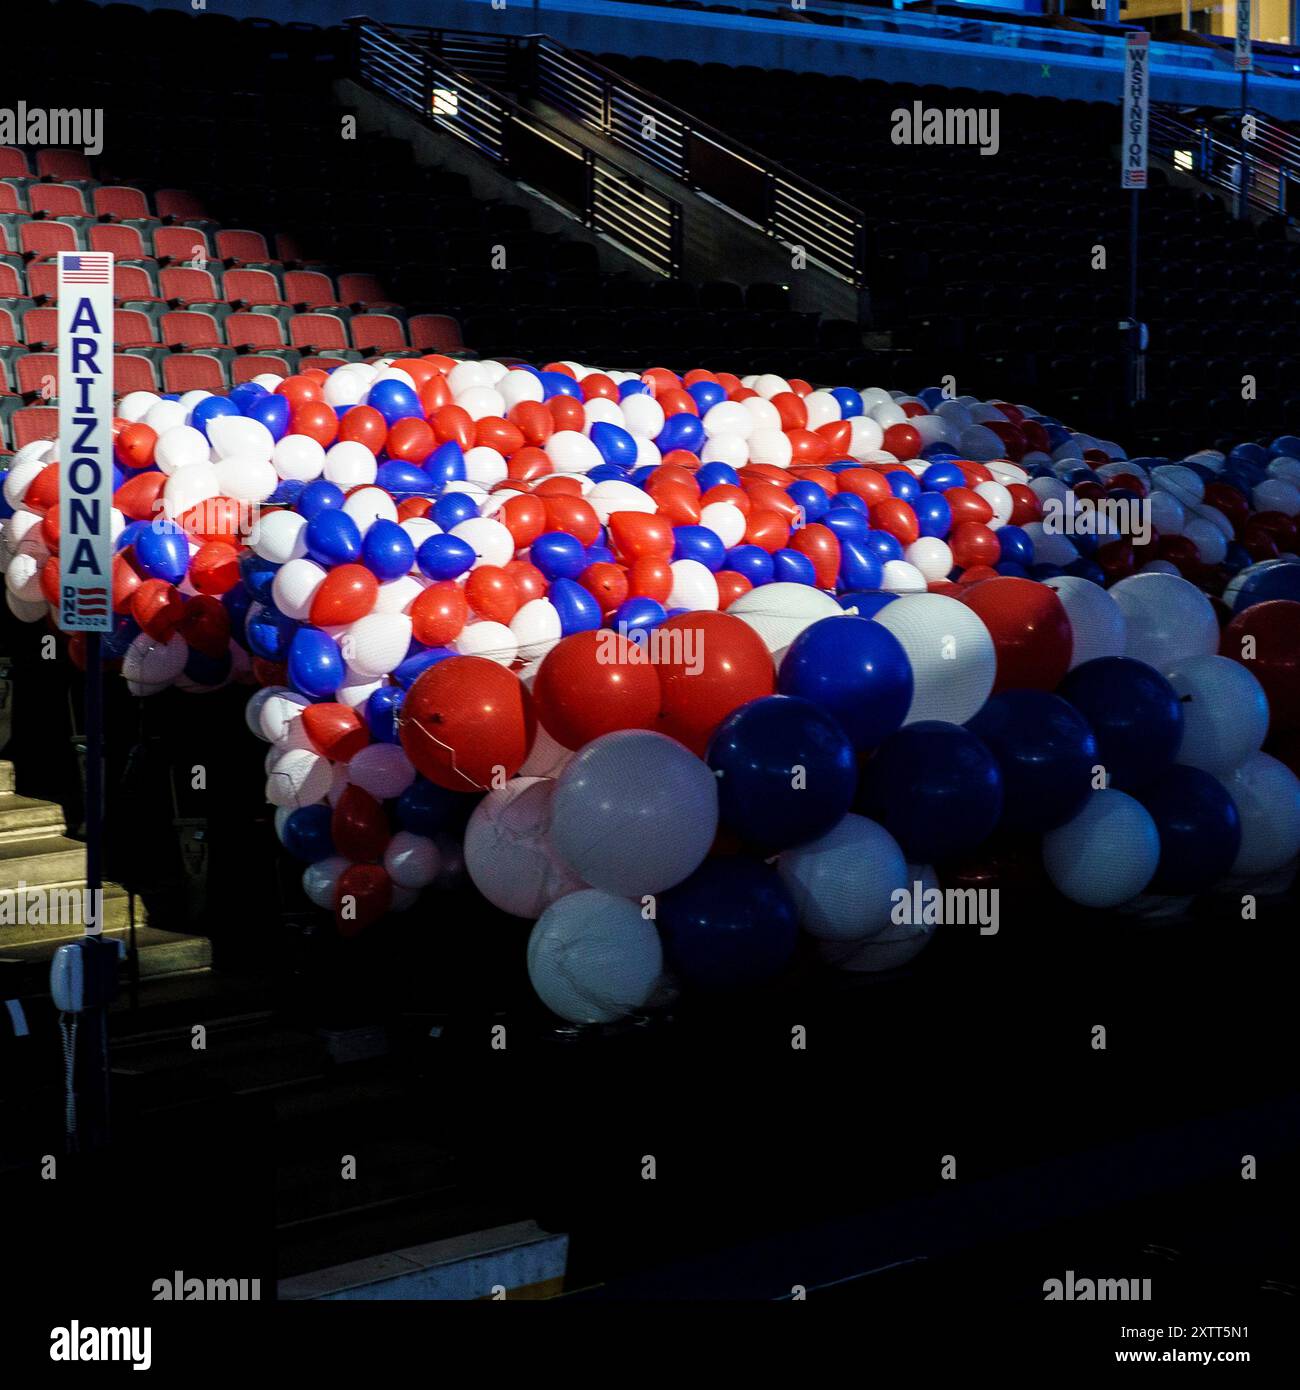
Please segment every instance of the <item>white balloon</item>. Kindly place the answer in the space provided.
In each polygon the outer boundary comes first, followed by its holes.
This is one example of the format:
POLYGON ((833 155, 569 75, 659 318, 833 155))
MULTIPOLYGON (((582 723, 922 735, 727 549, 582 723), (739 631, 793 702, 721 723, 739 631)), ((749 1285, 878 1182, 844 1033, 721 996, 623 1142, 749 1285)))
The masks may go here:
POLYGON ((362 678, 377 679, 387 675, 403 661, 409 648, 412 631, 411 619, 406 614, 373 612, 350 623, 338 645, 350 670, 362 678))
POLYGON ((1048 531, 1042 522, 1033 521, 1026 524, 1023 529, 1033 545, 1035 564, 1052 564, 1065 567, 1078 558, 1078 550, 1068 536, 1058 531, 1048 531))
POLYGON ((1009 521, 1014 505, 1013 499, 1006 486, 996 481, 979 482, 974 489, 977 495, 984 499, 993 508, 993 517, 985 524, 993 530, 999 529, 1009 521))
POLYGON ((398 797, 414 782, 416 773, 403 748, 397 743, 373 743, 358 751, 348 763, 348 776, 351 783, 363 789, 378 800, 383 801, 398 797))
POLYGON ((497 450, 487 446, 475 446, 464 453, 467 480, 488 488, 508 477, 508 467, 504 456, 497 450))
POLYGON ((155 448, 154 459, 163 473, 171 474, 184 467, 209 462, 209 442, 200 430, 185 425, 180 425, 159 436, 155 448))
MULTIPOLYGON (((741 402, 724 400, 709 408, 701 419, 706 436, 710 438, 725 436, 747 440, 754 429, 754 419, 741 402)), ((835 408, 838 415, 838 402, 835 408)))
POLYGON ((1252 505, 1256 511, 1274 511, 1281 512, 1289 517, 1294 517, 1300 513, 1300 487, 1285 479, 1276 477, 1267 479, 1255 485, 1252 491, 1252 505))
MULTIPOLYGON (((923 914, 920 920, 913 920, 916 914, 891 912, 891 922, 878 934, 861 941, 822 940, 818 942, 818 953, 822 960, 838 969, 854 972, 874 973, 900 968, 915 958, 932 939, 938 924, 938 914, 929 922, 923 914), (900 916, 901 920, 893 921, 893 916, 900 916)), ((941 887, 933 866, 908 864, 908 879, 924 894, 941 887)))
POLYGON ((1268 754, 1256 752, 1228 774, 1219 778, 1235 804, 1240 816, 1242 832, 1241 846, 1230 872, 1234 877, 1270 873, 1290 863, 1300 851, 1300 781, 1286 765, 1268 754))
POLYGON ((701 509, 700 524, 713 531, 721 540, 726 548, 730 549, 740 544, 743 539, 747 525, 747 517, 733 502, 715 502, 707 505, 701 509))
POLYGON ((340 368, 330 373, 323 387, 324 400, 331 406, 350 406, 360 403, 368 388, 368 383, 363 375, 340 368))
POLYGON ((762 639, 778 666, 793 642, 804 629, 824 617, 841 615, 843 611, 835 599, 810 585, 777 582, 760 586, 742 595, 731 604, 727 611, 746 622, 762 639))
POLYGON ((945 580, 954 567, 953 555, 947 543, 939 538, 926 536, 919 538, 906 547, 903 559, 918 571, 927 582, 945 580))
POLYGON ((1153 879, 1159 862, 1160 844, 1156 824, 1145 807, 1132 797, 1115 789, 1092 790, 1081 811, 1064 825, 1045 834, 1043 842, 1043 861, 1050 880, 1065 897, 1086 907, 1116 907, 1139 895, 1153 879))
POLYGON ((261 502, 270 497, 276 488, 278 481, 274 468, 269 460, 247 455, 234 455, 220 458, 215 465, 216 478, 221 494, 245 502, 261 502))
MULTIPOLYGON (((747 398, 740 403, 753 422, 754 433, 764 430, 780 431, 782 427, 780 413, 774 405, 766 398, 756 396, 747 398)), ((751 454, 753 437, 751 434, 751 454)))
POLYGON ((1069 670, 1097 658, 1124 655, 1127 643, 1127 621, 1123 611, 1107 591, 1091 581, 1078 576, 1060 575, 1044 581, 1056 593, 1064 608, 1071 627, 1073 645, 1069 670))
POLYGON ((556 900, 585 887, 581 879, 562 859, 551 842, 550 833, 555 785, 552 780, 517 776, 504 787, 490 791, 475 808, 465 832, 464 853, 467 871, 478 889, 493 905, 514 916, 536 919, 556 900))
POLYGON ((182 672, 190 654, 186 639, 175 633, 166 641, 160 641, 142 632, 131 643, 123 657, 122 672, 127 681, 130 692, 136 695, 151 695, 159 692, 172 684, 182 672))
POLYGON ((705 763, 673 740, 651 731, 623 730, 594 739, 573 758, 557 781, 551 834, 557 850, 585 882, 627 897, 660 892, 683 880, 703 862, 713 842, 718 823, 718 797, 715 777, 705 763))
POLYGON ((384 851, 383 865, 394 885, 403 888, 418 890, 430 884, 436 879, 440 866, 440 855, 434 840, 408 831, 397 831, 384 851))
POLYGON ((1268 731, 1270 712, 1267 697, 1258 680, 1244 665, 1217 654, 1187 657, 1164 671, 1180 700, 1183 712, 1183 732, 1176 761, 1223 777, 1259 750, 1268 731))
POLYGON ((738 435, 728 434, 719 434, 707 439, 700 456, 703 463, 720 462, 737 469, 742 468, 750 459, 748 441, 738 435))
POLYGON ((266 463, 270 463, 276 442, 267 427, 259 421, 249 417, 229 415, 216 417, 208 423, 207 434, 214 461, 235 456, 245 457, 266 463))
POLYGON ((279 569, 272 582, 272 597, 277 609, 293 621, 304 622, 309 620, 311 605, 316 593, 326 577, 325 568, 305 557, 298 557, 290 560, 279 569))
POLYGON ((459 655, 483 657, 508 667, 513 663, 519 654, 517 640, 511 628, 496 621, 469 622, 452 641, 451 646, 459 655))
POLYGON ((600 523, 605 526, 613 514, 620 512, 634 512, 653 513, 657 510, 654 500, 642 489, 630 483, 613 479, 608 479, 595 484, 585 498, 593 508, 600 523))
POLYGON ((382 489, 372 486, 361 486, 347 497, 342 510, 355 521, 363 536, 375 520, 397 521, 397 507, 391 496, 382 489))
POLYGON ((305 555, 306 549, 304 533, 307 523, 307 517, 289 510, 279 510, 261 516, 254 524, 247 539, 250 548, 261 558, 276 564, 282 564, 305 555))
POLYGON ((645 921, 637 905, 605 892, 584 889, 561 898, 545 910, 530 934, 527 955, 529 977, 540 999, 555 1014, 573 1023, 610 1023, 647 1004, 663 971, 662 947, 653 923, 645 921))
POLYGON ((916 566, 904 560, 887 560, 882 567, 881 589, 887 592, 906 594, 918 594, 926 592, 927 588, 926 578, 916 566))
POLYGON ((716 610, 720 604, 717 583, 714 573, 699 561, 685 559, 672 562, 670 566, 671 576, 671 589, 666 605, 667 609, 680 608, 695 610, 716 610))
POLYGON ((377 462, 374 454, 362 444, 354 440, 344 440, 334 444, 325 452, 322 468, 325 479, 345 490, 373 483, 377 475, 377 462))
POLYGON ((429 582, 420 577, 408 574, 380 584, 378 594, 372 611, 376 613, 407 613, 410 607, 429 582))
POLYGON ((518 657, 526 661, 533 661, 541 657, 560 641, 562 634, 561 620, 558 611, 548 598, 536 598, 528 601, 521 606, 510 621, 509 630, 517 646, 518 657))
POLYGON ((886 604, 874 615, 874 621, 891 632, 902 645, 913 674, 913 695, 904 724, 933 719, 962 725, 976 715, 990 695, 996 677, 997 653, 986 625, 970 607, 947 595, 927 594, 906 595, 886 604))
POLYGON ((643 436, 649 439, 654 439, 662 432, 665 420, 664 410, 653 397, 644 393, 635 393, 628 396, 621 402, 627 429, 635 436, 643 436))
POLYGON ((345 857, 334 855, 305 866, 302 876, 302 885, 305 894, 314 905, 323 910, 333 911, 338 879, 351 864, 345 857))
POLYGON ((508 410, 525 401, 540 402, 544 399, 544 388, 539 377, 534 373, 518 369, 512 369, 497 383, 497 387, 508 410))
POLYGON ((793 458, 793 447, 790 437, 778 426, 760 427, 754 430, 748 441, 750 460, 755 463, 785 468, 789 467, 793 458))
POLYGON ((813 391, 803 398, 807 416, 806 428, 811 431, 815 431, 822 425, 839 421, 842 417, 842 411, 839 400, 829 391, 822 389, 813 391))
POLYGON ((266 798, 272 805, 297 809, 321 801, 327 793, 332 775, 332 765, 324 757, 308 748, 291 748, 275 756, 267 777, 266 798))
POLYGON ((120 418, 133 422, 142 421, 147 414, 161 399, 157 394, 147 391, 128 392, 118 403, 115 414, 120 418))
POLYGON ((783 852, 777 859, 779 873, 796 907, 802 927, 811 935, 824 940, 857 941, 880 934, 890 923, 895 891, 909 889, 907 865, 902 850, 882 825, 850 812, 831 831, 810 843, 783 852))
POLYGON ((474 568, 484 565, 503 566, 513 558, 516 543, 511 533, 504 524, 494 519, 481 517, 471 517, 453 527, 451 534, 463 540, 474 550, 476 557, 474 568))
POLYGON ((584 434, 571 430, 560 430, 551 435, 543 447, 556 472, 584 474, 604 461, 596 445, 584 434))
POLYGON ((1144 573, 1128 577, 1108 590, 1124 614, 1127 622, 1126 654, 1164 671, 1186 657, 1212 654, 1218 651, 1220 636, 1218 620, 1209 599, 1194 585, 1182 577, 1162 574, 1144 573))
MULTIPOLYGON (((490 417, 503 417, 507 409, 504 399, 498 391, 487 385, 473 387, 456 395, 456 404, 466 411, 474 421, 490 417)), ((479 364, 460 363, 460 366, 479 364)))
POLYGON ((283 437, 277 442, 271 460, 277 474, 281 479, 306 482, 312 481, 321 476, 325 468, 326 456, 324 448, 317 440, 305 435, 291 434, 283 437))

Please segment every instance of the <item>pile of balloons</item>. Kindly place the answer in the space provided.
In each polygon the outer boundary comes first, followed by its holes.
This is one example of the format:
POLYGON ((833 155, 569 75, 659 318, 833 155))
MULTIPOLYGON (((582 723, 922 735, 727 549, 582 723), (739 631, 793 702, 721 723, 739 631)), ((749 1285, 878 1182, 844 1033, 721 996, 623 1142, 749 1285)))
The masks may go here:
MULTIPOLYGON (((697 990, 737 989, 781 973, 805 932, 828 962, 856 971, 895 968, 921 951, 936 923, 907 910, 923 889, 997 880, 992 866, 1030 850, 1047 891, 1098 909, 1258 884, 1291 872, 1300 846, 1300 437, 1171 460, 1138 458, 1021 405, 715 373, 599 371, 568 362, 536 367, 425 356, 258 378, 225 394, 125 395, 115 422, 113 628, 102 648, 136 694, 249 684, 248 727, 267 742, 266 791, 285 850, 302 860, 305 893, 351 934, 465 876, 500 910, 534 922, 527 964, 541 999, 564 1019, 608 1022, 646 1005, 666 977, 697 990)), ((59 469, 51 442, 20 449, 5 476, 0 548, 9 610, 25 622, 52 621, 59 583, 59 469)))

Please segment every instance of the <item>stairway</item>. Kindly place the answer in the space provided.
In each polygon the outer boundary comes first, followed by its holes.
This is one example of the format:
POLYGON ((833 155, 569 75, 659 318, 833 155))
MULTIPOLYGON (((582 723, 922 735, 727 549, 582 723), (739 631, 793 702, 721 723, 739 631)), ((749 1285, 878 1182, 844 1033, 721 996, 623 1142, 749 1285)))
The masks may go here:
MULTIPOLYGON (((84 929, 85 845, 66 836, 62 810, 56 803, 25 797, 15 792, 13 763, 0 760, 0 999, 40 998, 48 994, 48 966, 58 946, 81 937, 84 929)), ((207 938, 166 931, 147 925, 143 905, 135 901, 135 943, 140 979, 208 969, 211 962, 211 946, 207 938)), ((120 885, 106 884, 103 891, 103 929, 106 936, 130 940, 132 900, 120 885)))

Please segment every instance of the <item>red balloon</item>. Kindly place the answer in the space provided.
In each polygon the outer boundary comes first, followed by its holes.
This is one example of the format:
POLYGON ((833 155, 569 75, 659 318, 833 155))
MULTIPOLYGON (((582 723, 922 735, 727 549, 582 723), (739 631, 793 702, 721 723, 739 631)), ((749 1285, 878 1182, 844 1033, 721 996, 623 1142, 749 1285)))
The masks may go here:
POLYGON ((552 471, 551 461, 542 449, 529 445, 515 452, 508 461, 508 477, 513 480, 527 483, 546 478, 552 471))
POLYGON ((775 510, 754 508, 747 517, 743 543, 755 545, 769 553, 786 547, 790 538, 790 522, 775 510))
POLYGON ((890 496, 871 506, 869 510, 870 523, 873 529, 885 531, 894 536, 905 548, 919 538, 919 522, 910 504, 900 498, 890 496))
POLYGON ((653 489, 647 487, 647 491, 655 502, 659 513, 671 526, 698 525, 700 518, 699 491, 692 478, 689 485, 672 481, 663 482, 653 489))
POLYGON ((497 776, 513 777, 526 758, 537 728, 531 695, 515 674, 486 657, 452 657, 426 669, 411 686, 399 714, 399 738, 410 760, 425 777, 443 787, 458 791, 486 790, 497 776))
POLYGON ((117 436, 115 442, 115 453, 124 467, 137 470, 148 467, 154 462, 154 451, 158 437, 153 428, 142 422, 135 422, 125 426, 117 436))
POLYGON ((200 594, 192 597, 186 602, 177 630, 189 646, 210 657, 216 658, 228 652, 230 640, 230 615, 224 604, 216 596, 200 594))
POLYGON ((116 613, 129 613, 132 597, 147 577, 135 567, 133 546, 113 556, 111 576, 112 607, 116 613))
POLYGON ((199 594, 221 595, 233 588, 240 581, 239 564, 239 552, 234 546, 222 541, 203 542, 190 561, 189 578, 194 588, 199 594))
POLYGON ((661 699, 660 678, 646 648, 619 634, 605 630, 576 633, 564 638, 544 656, 532 689, 539 722, 559 744, 576 750, 594 739, 617 729, 652 729, 659 714, 661 699))
POLYGON ((816 587, 823 589, 834 589, 840 566, 840 548, 839 541, 834 532, 820 523, 812 523, 795 531, 790 540, 790 547, 806 556, 813 564, 816 587))
POLYGON ((492 448, 507 458, 515 452, 524 447, 525 441, 523 433, 518 426, 501 417, 490 416, 481 418, 476 422, 475 433, 475 446, 492 448))
POLYGON ((149 472, 128 477, 114 493, 113 505, 130 520, 149 520, 159 514, 159 502, 168 477, 160 472, 149 472))
POLYGON ((475 424, 469 413, 457 404, 446 404, 436 410, 430 419, 438 444, 454 440, 464 451, 474 446, 475 424))
POLYGON ((618 403, 619 397, 617 384, 607 375, 597 372, 591 372, 584 378, 580 384, 585 402, 597 398, 604 398, 618 403))
POLYGON ((661 604, 666 602, 672 590, 672 576, 670 563, 666 556, 656 555, 645 555, 634 560, 628 572, 630 597, 648 597, 661 604))
POLYGON ((548 530, 565 532, 577 538, 584 547, 594 544, 599 534, 600 526, 599 519, 592 505, 581 497, 548 492, 542 496, 548 530))
POLYGON ((921 436, 913 425, 901 423, 889 426, 884 432, 883 448, 902 461, 916 458, 922 446, 921 436))
POLYGON ((882 472, 866 467, 845 470, 837 475, 840 490, 858 496, 870 506, 894 496, 882 472))
POLYGON ((548 581, 538 568, 526 560, 512 560, 503 568, 514 586, 520 606, 534 599, 545 596, 549 587, 548 581))
POLYGON ((1032 580, 1008 576, 1001 576, 965 587, 959 600, 976 612, 990 632, 997 654, 997 671, 993 692, 1017 688, 1053 690, 1066 675, 1074 645, 1067 613, 1054 590, 1032 580))
POLYGON ((135 591, 131 600, 131 616, 150 637, 165 642, 173 635, 184 611, 184 599, 175 586, 162 579, 151 578, 143 581, 135 591))
MULTIPOLYGON (((291 403, 291 412, 295 414, 304 405, 310 403, 323 403, 323 384, 313 377, 299 374, 284 378, 276 388, 274 393, 286 397, 291 403)), ((327 406, 332 416, 337 419, 332 409, 327 406)), ((302 432, 295 429, 293 432, 302 432)))
POLYGON ((368 730, 360 712, 341 703, 323 702, 305 706, 302 716, 303 729, 316 751, 331 761, 346 762, 370 742, 368 730))
POLYGON ((795 428, 787 431, 792 447, 792 466, 801 466, 816 465, 827 461, 833 457, 831 444, 822 436, 815 432, 795 428))
POLYGON ((429 647, 445 646, 458 636, 468 620, 468 602, 465 590, 452 581, 440 581, 425 588, 412 603, 409 611, 414 639, 429 647))
POLYGON ((28 509, 37 512, 44 511, 57 503, 59 495, 59 475, 60 465, 56 462, 51 462, 40 471, 27 487, 23 500, 28 509))
POLYGON ((732 570, 720 570, 715 575, 718 589, 719 609, 725 611, 739 596, 752 590, 752 582, 744 575, 732 570))
POLYGON ((771 398, 771 404, 777 409, 780 420, 780 429, 787 431, 806 429, 808 419, 807 408, 802 398, 792 391, 778 393, 771 398))
POLYGON ((433 430, 425 420, 410 417, 397 420, 389 429, 385 446, 385 451, 391 459, 419 465, 433 452, 437 444, 433 430))
POLYGON ((360 563, 342 564, 329 571, 313 597, 310 610, 310 622, 318 626, 332 626, 350 623, 370 613, 378 596, 379 588, 378 580, 370 570, 360 563))
POLYGON ((330 447, 337 438, 340 422, 335 410, 322 399, 303 400, 292 409, 290 420, 290 433, 308 436, 326 448, 330 447))
POLYGON ((390 907, 392 900, 392 883, 386 871, 378 864, 357 863, 351 865, 340 874, 335 887, 334 904, 336 925, 340 935, 351 938, 383 917, 390 907))
POLYGON ((983 524, 969 521, 963 521, 954 526, 948 538, 955 564, 965 570, 976 565, 995 566, 1001 557, 1001 546, 996 533, 983 524))
POLYGON ((1289 600, 1270 600, 1250 607, 1235 615, 1223 631, 1220 648, 1221 654, 1243 665, 1256 676, 1268 697, 1270 712, 1270 733, 1275 734, 1300 728, 1300 602, 1289 600))
POLYGON ((943 495, 950 505, 954 526, 965 521, 987 524, 993 517, 993 508, 989 502, 969 487, 955 487, 946 490, 943 495))
POLYGON ((555 432, 554 420, 544 404, 532 401, 523 401, 510 408, 506 418, 519 428, 527 445, 540 446, 555 432))
POLYGON ((667 418, 677 414, 699 414, 698 406, 693 397, 687 391, 674 386, 656 397, 667 418))
POLYGON ((675 545, 671 524, 664 518, 646 512, 615 512, 610 518, 609 531, 611 546, 620 560, 625 563, 647 556, 670 556, 675 545))
POLYGON ((427 420, 431 419, 443 407, 453 403, 454 397, 448 382, 442 373, 435 371, 434 375, 427 379, 418 389, 420 404, 427 420))
POLYGON ((629 595, 629 582, 627 573, 620 565, 609 562, 595 562, 579 576, 579 583, 600 603, 602 615, 607 616, 616 610, 629 595))
POLYGON ((384 447, 388 431, 387 421, 376 408, 366 405, 354 405, 345 414, 339 423, 338 440, 360 443, 372 453, 377 455, 384 447))
POLYGON ((1021 483, 1011 483, 1006 486, 1013 504, 1008 524, 1020 527, 1041 519, 1042 509, 1040 500, 1028 485, 1021 483))
POLYGON ((748 495, 738 486, 723 483, 716 485, 705 492, 700 498, 701 508, 720 502, 731 503, 748 517, 752 509, 752 504, 748 495))
MULTIPOLYGON (((1106 576, 1109 583, 1114 583, 1134 573, 1139 565, 1130 540, 1120 538, 1099 547, 1093 557, 1106 576)), ((1188 542, 1192 552, 1189 572, 1200 571, 1201 565, 1194 543, 1188 542)), ((1183 536, 1170 539, 1184 540, 1183 536)))
POLYGON ((465 595, 470 607, 482 619, 507 625, 520 606, 516 587, 503 567, 484 565, 471 570, 466 582, 465 595))
POLYGON ((710 738, 725 717, 744 703, 775 692, 775 670, 770 653, 760 637, 741 619, 718 611, 699 611, 670 618, 656 630, 656 652, 662 699, 658 729, 683 743, 698 755, 703 757, 710 738))
POLYGON ((390 826, 382 803, 359 786, 347 785, 333 809, 331 820, 331 835, 336 853, 358 862, 373 862, 381 859, 391 837, 390 826))
POLYGON ((558 395, 551 398, 545 406, 551 417, 556 431, 583 431, 586 424, 586 416, 583 403, 567 395, 558 395))
POLYGON ((196 542, 222 542, 237 546, 245 537, 253 521, 254 512, 248 505, 228 496, 210 498, 181 514, 177 519, 178 524, 196 542))

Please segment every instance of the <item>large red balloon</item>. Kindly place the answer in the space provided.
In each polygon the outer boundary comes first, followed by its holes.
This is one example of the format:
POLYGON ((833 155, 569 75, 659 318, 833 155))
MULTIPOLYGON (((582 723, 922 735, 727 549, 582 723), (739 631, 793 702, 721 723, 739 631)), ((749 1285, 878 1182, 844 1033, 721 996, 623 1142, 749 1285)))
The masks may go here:
POLYGON ((1222 632, 1220 654, 1238 662, 1254 674, 1264 688, 1270 707, 1270 730, 1273 734, 1300 728, 1300 602, 1289 600, 1272 600, 1254 605, 1235 615, 1222 632))
POLYGON ((360 786, 348 785, 334 807, 331 818, 331 835, 336 853, 357 862, 373 862, 381 859, 391 837, 391 831, 383 804, 360 786))
POLYGON ((376 408, 366 405, 353 405, 341 419, 338 434, 339 441, 360 443, 371 452, 377 455, 384 447, 389 427, 383 415, 376 408))
POLYGON ((655 652, 663 698, 658 730, 675 738, 702 757, 713 733, 727 715, 746 702, 775 692, 775 670, 771 656, 761 638, 739 618, 717 611, 697 611, 670 618, 655 631, 655 652))
POLYGON ((409 689, 399 715, 399 738, 410 760, 423 775, 440 786, 457 791, 485 790, 515 775, 526 758, 537 729, 531 696, 518 677, 491 659, 467 656, 446 659, 423 672, 409 689))
POLYGON ((609 630, 577 632, 561 640, 543 659, 532 688, 539 722, 559 744, 576 750, 597 737, 616 730, 653 728, 661 703, 660 679, 647 648, 609 630))
POLYGON ((1073 639, 1067 614, 1054 590, 1032 580, 1002 575, 964 588, 959 600, 977 613, 990 633, 996 650, 997 670, 993 692, 1016 688, 1053 690, 1066 675, 1072 653, 1073 639))

